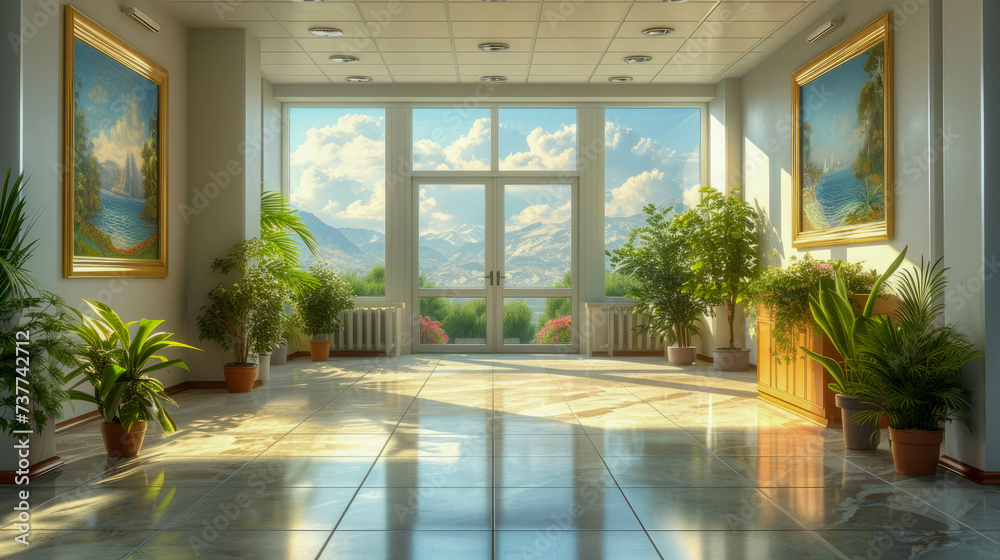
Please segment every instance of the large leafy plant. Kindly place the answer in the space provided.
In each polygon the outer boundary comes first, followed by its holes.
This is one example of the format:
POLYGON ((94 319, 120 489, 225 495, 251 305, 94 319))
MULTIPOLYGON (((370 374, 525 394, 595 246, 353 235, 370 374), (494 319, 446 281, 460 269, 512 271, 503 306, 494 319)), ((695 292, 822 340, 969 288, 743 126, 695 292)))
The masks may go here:
POLYGON ((897 270, 905 258, 908 249, 904 249, 883 274, 876 280, 859 315, 855 312, 843 265, 835 266, 835 281, 833 286, 818 287, 809 297, 809 305, 814 321, 831 342, 844 360, 840 361, 805 348, 801 348, 808 356, 822 365, 830 374, 834 381, 828 386, 835 392, 849 396, 860 396, 864 390, 864 368, 860 368, 860 358, 858 342, 865 334, 872 319, 875 303, 883 286, 897 270))
POLYGON ((974 425, 960 412, 969 410, 973 404, 960 379, 964 365, 980 356, 967 337, 953 325, 943 325, 940 319, 944 311, 943 299, 947 282, 940 260, 932 265, 928 263, 904 272, 894 288, 900 299, 896 316, 880 316, 867 321, 867 326, 860 334, 858 344, 860 356, 858 367, 864 371, 858 390, 876 409, 857 413, 859 421, 887 418, 892 428, 902 430, 939 430, 946 421, 958 420, 972 430, 974 425))
POLYGON ((310 267, 309 271, 318 281, 317 285, 307 289, 296 297, 295 302, 305 334, 311 337, 317 337, 334 333, 341 329, 340 313, 344 310, 354 308, 353 293, 350 284, 340 279, 326 262, 317 262, 310 267))
POLYGON ((19 302, 39 292, 38 284, 25 267, 32 254, 37 240, 28 240, 28 234, 33 222, 27 216, 23 191, 25 183, 23 176, 19 176, 11 183, 11 169, 8 168, 0 198, 0 303, 19 302))
POLYGON ((315 285, 316 280, 300 267, 301 252, 296 241, 297 238, 314 256, 318 255, 319 244, 295 209, 291 209, 288 199, 278 191, 262 191, 260 199, 260 239, 259 250, 265 251, 272 262, 270 271, 296 293, 300 293, 305 289, 315 285))
POLYGON ((730 349, 735 345, 735 319, 738 305, 749 295, 751 283, 759 276, 762 266, 760 255, 757 211, 742 199, 741 188, 733 188, 728 196, 709 186, 700 188, 701 200, 697 206, 678 215, 674 221, 674 230, 686 237, 692 262, 691 269, 695 272, 686 289, 693 293, 695 297, 712 305, 725 305, 727 312, 730 349))
POLYGON ((692 336, 700 334, 698 323, 710 309, 707 301, 697 292, 687 288, 696 277, 690 258, 687 233, 673 226, 671 207, 658 212, 654 205, 648 205, 643 209, 647 216, 645 225, 632 231, 626 243, 612 253, 611 263, 615 272, 626 275, 631 279, 626 296, 635 299, 638 303, 633 312, 647 318, 636 330, 641 333, 654 332, 681 347, 692 346, 692 336))
POLYGON ((169 359, 157 353, 172 348, 197 349, 191 346, 171 340, 173 333, 153 331, 164 321, 143 319, 126 323, 106 304, 85 300, 98 317, 90 317, 77 312, 77 319, 70 325, 70 331, 81 339, 78 352, 79 366, 64 378, 67 383, 76 381, 69 391, 70 398, 91 403, 96 406, 104 422, 121 424, 127 431, 136 422, 157 421, 165 433, 176 431, 176 425, 166 408, 167 403, 177 406, 165 393, 165 386, 149 374, 171 367, 188 368, 182 359, 169 359), (88 382, 93 390, 91 394, 76 388, 88 382), (134 337, 129 330, 137 324, 134 337))
POLYGON ((835 271, 841 271, 848 294, 870 294, 878 276, 875 270, 865 271, 860 263, 848 263, 838 260, 815 260, 808 252, 801 260, 792 255, 784 267, 768 266, 750 287, 748 301, 748 315, 756 315, 756 306, 761 305, 771 312, 774 321, 771 333, 773 342, 772 353, 777 357, 792 357, 795 353, 797 336, 807 329, 816 326, 809 304, 811 295, 819 289, 833 288, 835 280, 835 271))
POLYGON ((234 272, 239 273, 240 279, 228 287, 221 283, 209 293, 209 303, 202 308, 203 314, 197 318, 201 340, 215 341, 224 350, 234 355, 234 361, 229 365, 254 365, 258 352, 271 350, 280 340, 284 324, 284 305, 291 297, 290 288, 274 270, 287 270, 286 265, 277 259, 270 248, 258 238, 239 243, 233 247, 226 258, 216 260, 213 264, 213 270, 226 274, 234 272))

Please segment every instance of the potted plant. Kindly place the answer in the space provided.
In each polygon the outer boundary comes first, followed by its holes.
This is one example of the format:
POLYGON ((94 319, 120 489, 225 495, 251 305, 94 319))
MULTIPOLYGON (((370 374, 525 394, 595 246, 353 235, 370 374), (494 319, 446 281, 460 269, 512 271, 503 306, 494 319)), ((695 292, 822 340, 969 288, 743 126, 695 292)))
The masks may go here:
POLYGON ((282 323, 282 333, 280 342, 274 347, 271 356, 271 365, 278 365, 287 363, 288 351, 288 347, 297 348, 300 344, 299 330, 301 326, 296 312, 288 313, 283 314, 282 323))
POLYGON ((859 392, 874 409, 858 413, 860 421, 888 418, 892 454, 896 472, 914 476, 934 475, 940 457, 945 423, 958 420, 972 430, 974 425, 960 412, 969 411, 973 403, 959 378, 966 363, 981 356, 968 338, 953 325, 943 324, 944 298, 947 281, 940 260, 932 265, 923 263, 904 273, 895 287, 900 303, 896 317, 880 316, 869 319, 859 338, 860 367, 865 372, 859 392))
POLYGON ((296 241, 301 242, 314 257, 318 257, 319 243, 295 210, 291 209, 289 201, 282 193, 275 191, 262 191, 260 199, 260 246, 278 266, 271 267, 276 277, 297 294, 301 294, 304 289, 315 285, 316 279, 300 267, 301 252, 296 241))
POLYGON ((905 248, 887 270, 874 282, 864 306, 858 315, 855 311, 843 264, 836 266, 834 286, 818 286, 809 297, 809 305, 814 321, 829 339, 841 357, 842 362, 803 347, 804 352, 828 371, 833 380, 829 387, 835 394, 836 404, 841 410, 845 444, 846 449, 869 450, 877 448, 880 433, 877 419, 863 418, 861 412, 875 410, 864 396, 866 369, 861 367, 858 340, 862 338, 872 319, 876 301, 883 286, 899 267, 905 258, 907 250, 905 248))
POLYGON ((101 432, 108 455, 114 457, 136 457, 141 449, 148 421, 156 420, 166 434, 176 431, 176 425, 165 407, 166 403, 177 405, 165 393, 165 388, 161 382, 148 375, 153 372, 175 366, 187 370, 186 364, 180 359, 168 359, 156 353, 169 348, 196 348, 170 339, 172 333, 154 331, 163 321, 142 319, 125 324, 107 304, 84 300, 99 316, 94 318, 78 313, 78 318, 69 329, 82 340, 78 353, 79 366, 65 377, 66 383, 81 378, 69 389, 69 396, 74 399, 89 402, 95 405, 102 418, 101 432), (93 388, 92 394, 75 389, 86 382, 93 388), (129 329, 138 324, 133 338, 129 329), (156 360, 154 364, 147 366, 150 360, 156 360))
MULTIPOLYGON (((263 383, 268 383, 271 360, 271 354, 276 346, 282 341, 285 328, 285 314, 284 307, 287 300, 276 297, 267 297, 262 300, 254 312, 254 318, 250 330, 249 337, 253 342, 252 350, 258 357, 258 373, 257 378, 263 383)), ((285 292, 285 298, 290 297, 290 292, 285 292)))
POLYGON ((760 273, 762 264, 759 253, 758 214, 742 197, 741 188, 734 188, 726 195, 709 186, 700 188, 701 200, 697 206, 682 213, 674 221, 674 230, 686 237, 691 256, 693 275, 687 287, 697 298, 713 305, 724 305, 727 313, 729 347, 714 349, 714 369, 724 371, 746 371, 749 367, 749 349, 735 347, 735 321, 738 307, 750 293, 750 286, 760 273))
POLYGON ((311 338, 310 343, 311 360, 315 362, 324 361, 329 357, 330 340, 317 338, 334 334, 342 327, 340 317, 342 311, 353 308, 353 294, 350 285, 339 278, 326 262, 317 262, 310 267, 309 271, 317 280, 317 284, 304 290, 296 299, 296 305, 301 321, 304 333, 311 338))
MULTIPOLYGON (((201 339, 215 341, 223 350, 233 353, 234 360, 224 365, 223 369, 229 391, 236 393, 252 391, 258 371, 257 357, 255 351, 261 348, 258 344, 258 337, 270 330, 264 326, 255 326, 256 322, 275 321, 274 309, 281 307, 290 297, 289 287, 279 278, 287 269, 283 262, 273 257, 272 250, 257 238, 238 243, 231 249, 228 257, 213 262, 213 269, 227 275, 234 271, 240 273, 240 280, 227 287, 221 283, 209 293, 209 303, 202 307, 203 314, 197 318, 201 339)), ((271 339, 271 347, 278 341, 271 339)))
POLYGON ((687 239, 677 228, 672 228, 671 207, 659 212, 652 204, 643 209, 647 215, 646 225, 632 231, 627 242, 611 254, 614 271, 628 276, 631 280, 626 296, 638 301, 633 313, 645 316, 645 320, 635 329, 641 334, 654 331, 670 345, 664 350, 668 361, 674 365, 691 365, 697 361, 697 347, 692 344, 693 336, 701 333, 697 325, 709 310, 708 303, 686 288, 695 276, 690 263, 687 239))

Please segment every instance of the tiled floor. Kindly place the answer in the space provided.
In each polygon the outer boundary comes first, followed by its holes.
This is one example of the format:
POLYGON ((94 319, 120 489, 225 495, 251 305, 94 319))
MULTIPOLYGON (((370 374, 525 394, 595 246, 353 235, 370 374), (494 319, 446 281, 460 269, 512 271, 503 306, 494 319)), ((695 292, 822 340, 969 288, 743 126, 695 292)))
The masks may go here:
MULTIPOLYGON (((193 389, 177 394, 180 432, 167 438, 150 431, 140 458, 119 465, 106 460, 97 423, 58 436, 58 450, 68 462, 60 473, 32 482, 31 547, 15 546, 10 518, 0 532, 0 557, 52 559, 152 558, 371 559, 652 559, 1000 558, 1000 491, 948 475, 915 479, 894 474, 887 447, 874 452, 844 452, 840 431, 825 430, 757 400, 753 373, 715 375, 709 367, 671 368, 660 358, 604 359, 558 356, 451 355, 372 359, 337 359, 321 364, 299 361, 273 368, 270 383, 248 395, 193 389)), ((0 507, 11 512, 13 489, 0 487, 0 507)))

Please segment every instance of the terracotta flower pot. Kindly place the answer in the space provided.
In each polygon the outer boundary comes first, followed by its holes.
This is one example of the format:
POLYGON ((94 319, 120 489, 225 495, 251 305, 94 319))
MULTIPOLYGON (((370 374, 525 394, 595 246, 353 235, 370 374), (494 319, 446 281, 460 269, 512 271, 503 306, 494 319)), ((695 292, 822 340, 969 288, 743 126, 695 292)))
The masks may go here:
POLYGON ((889 427, 892 454, 896 473, 914 476, 927 476, 935 474, 941 453, 940 447, 943 440, 944 430, 899 430, 889 427))
POLYGON ((836 393, 835 397, 837 406, 841 408, 845 448, 851 450, 873 450, 878 447, 880 436, 878 421, 873 419, 860 424, 851 419, 858 411, 876 409, 875 405, 864 401, 864 399, 836 393))
POLYGON ((697 359, 697 347, 693 346, 685 347, 669 346, 665 351, 668 362, 672 365, 681 366, 693 365, 697 359))
POLYGON ((750 349, 736 348, 715 348, 713 354, 713 370, 718 371, 741 372, 749 370, 749 359, 750 349))
POLYGON ((227 365, 223 367, 228 389, 230 393, 243 393, 250 392, 253 388, 259 368, 255 365, 227 365))
POLYGON ((329 358, 331 341, 322 340, 318 341, 314 340, 310 340, 310 348, 311 358, 313 362, 324 362, 329 358))
POLYGON ((109 457, 136 457, 139 453, 144 439, 144 435, 147 427, 147 422, 138 422, 133 424, 127 433, 122 424, 111 424, 102 422, 101 427, 102 437, 109 457))

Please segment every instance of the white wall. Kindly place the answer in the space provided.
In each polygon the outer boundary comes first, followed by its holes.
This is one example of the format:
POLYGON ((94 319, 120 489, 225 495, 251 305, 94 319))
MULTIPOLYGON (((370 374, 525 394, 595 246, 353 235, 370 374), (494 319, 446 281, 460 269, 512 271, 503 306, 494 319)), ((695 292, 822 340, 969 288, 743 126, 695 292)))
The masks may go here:
MULTIPOLYGON (((169 277, 156 279, 122 278, 64 279, 62 270, 63 200, 62 168, 63 154, 63 7, 68 1, 22 0, 23 16, 34 24, 23 45, 24 82, 23 117, 23 144, 24 172, 30 178, 27 189, 28 211, 39 216, 32 233, 41 239, 29 267, 45 288, 62 296, 71 305, 81 307, 83 298, 100 300, 110 304, 126 320, 148 318, 165 320, 162 329, 177 333, 178 340, 192 343, 198 336, 188 330, 185 319, 187 277, 186 230, 176 205, 187 197, 187 29, 165 12, 160 3, 150 0, 135 0, 130 2, 160 23, 161 31, 153 35, 121 13, 118 3, 105 0, 73 0, 74 7, 146 55, 169 72, 169 102, 168 187, 171 204, 169 220, 169 277)), ((186 380, 184 371, 174 368, 157 375, 168 387, 186 380)), ((90 411, 93 407, 83 402, 64 406, 65 414, 70 417, 90 411)))

